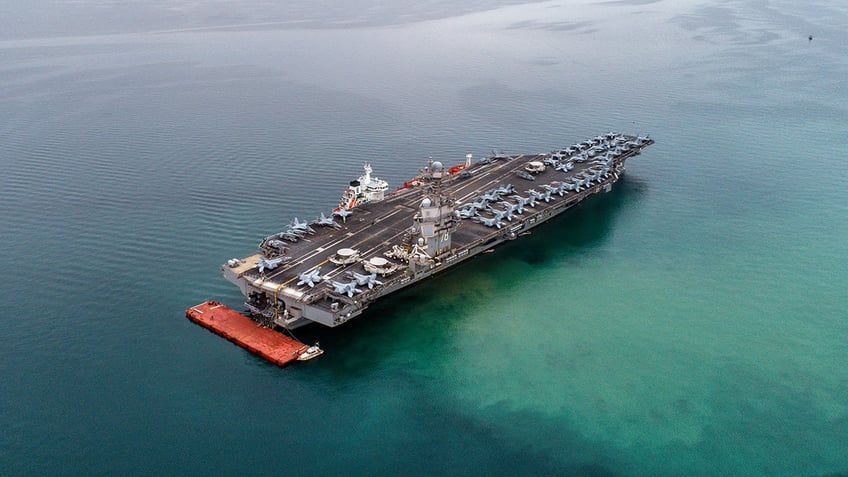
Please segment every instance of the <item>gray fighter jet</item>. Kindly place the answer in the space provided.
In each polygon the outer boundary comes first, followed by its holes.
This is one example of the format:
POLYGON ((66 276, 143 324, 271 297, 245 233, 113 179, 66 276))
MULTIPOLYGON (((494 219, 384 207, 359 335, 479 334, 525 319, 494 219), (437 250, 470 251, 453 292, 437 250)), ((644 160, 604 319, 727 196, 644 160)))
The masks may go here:
POLYGON ((296 216, 287 229, 292 232, 301 232, 306 233, 315 234, 315 230, 310 227, 307 221, 300 222, 296 216))
POLYGON ((559 163, 555 166, 555 170, 561 171, 563 172, 567 172, 573 169, 574 165, 574 163, 570 161, 566 162, 563 162, 559 163))
POLYGON ((340 226, 334 222, 333 217, 326 217, 322 211, 320 216, 311 223, 313 224, 323 226, 329 226, 335 228, 339 228, 340 226))
POLYGON ((484 198, 478 198, 467 205, 467 206, 476 210, 482 210, 486 208, 488 204, 488 200, 484 198))
POLYGON ((541 187, 545 189, 547 195, 550 196, 555 193, 557 193, 558 189, 557 188, 553 186, 548 184, 541 185, 541 187))
POLYGON ((499 230, 502 226, 502 224, 497 217, 487 218, 480 216, 476 216, 478 217, 474 217, 474 220, 486 226, 491 227, 497 227, 499 230))
POLYGON ((312 289, 316 283, 321 283, 322 277, 320 274, 320 266, 310 271, 304 272, 298 274, 299 281, 297 282, 297 286, 307 285, 312 289))
POLYGON ((285 242, 279 239, 271 239, 266 242, 268 246, 277 250, 281 253, 285 253, 286 249, 287 251, 287 246, 285 242))
POLYGON ((343 283, 334 281, 330 281, 328 285, 334 287, 334 292, 340 295, 346 294, 350 297, 352 297, 354 293, 361 293, 363 290, 356 288, 357 282, 354 280, 351 281, 346 283, 343 283))
POLYGON ((537 200, 543 200, 546 202, 550 202, 551 198, 551 191, 546 190, 546 192, 544 193, 540 193, 532 189, 528 191, 528 194, 532 197, 537 200))
MULTIPOLYGON (((503 206, 507 212, 509 218, 513 213, 522 214, 523 212, 523 206, 520 206, 520 204, 515 204, 506 201, 502 201, 498 203, 503 206)), ((507 219, 511 221, 511 218, 507 219)))
POLYGON ((292 260, 292 257, 281 257, 270 259, 260 256, 258 260, 258 268, 260 273, 264 273, 265 270, 272 270, 276 268, 280 265, 289 261, 292 260))
POLYGON ((346 217, 350 216, 353 212, 347 209, 341 208, 337 210, 332 211, 334 216, 338 216, 342 218, 344 223, 346 223, 346 217))
POLYGON ((363 286, 367 285, 369 289, 373 289, 374 285, 383 285, 383 282, 376 279, 377 275, 375 272, 369 275, 360 274, 352 271, 348 273, 359 286, 363 286))
POLYGON ((500 221, 505 218, 510 221, 512 221, 512 215, 511 210, 502 210, 494 208, 490 206, 487 210, 492 213, 497 220, 500 221))
POLYGON ((557 182, 557 186, 553 188, 553 192, 557 194, 561 197, 565 195, 567 190, 564 182, 557 182))
POLYGON ((290 231, 289 232, 285 232, 278 235, 284 240, 286 240, 293 243, 297 242, 302 236, 290 231))
POLYGON ((477 209, 473 207, 466 207, 457 210, 458 214, 460 218, 471 218, 477 215, 477 209))
POLYGON ((489 190, 480 196, 480 199, 485 200, 483 201, 491 202, 499 200, 499 195, 500 195, 497 190, 489 190))
POLYGON ((497 150, 492 150, 492 154, 489 158, 490 161, 503 160, 511 160, 511 157, 497 150))

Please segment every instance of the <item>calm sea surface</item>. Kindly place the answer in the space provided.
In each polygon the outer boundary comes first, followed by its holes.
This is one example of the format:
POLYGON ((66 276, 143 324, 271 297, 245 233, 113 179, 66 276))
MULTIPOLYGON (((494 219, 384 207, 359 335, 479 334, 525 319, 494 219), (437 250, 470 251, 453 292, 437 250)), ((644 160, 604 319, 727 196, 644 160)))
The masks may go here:
POLYGON ((848 9, 838 1, 698 1, 396 2, 244 2, 7 0, 0 7, 0 232, 0 475, 182 474, 273 475, 818 475, 848 472, 848 59, 848 9), (342 187, 368 163, 394 186, 412 176, 429 157, 451 164, 498 149, 513 154, 548 151, 611 130, 652 135, 658 142, 628 164, 628 174, 612 193, 594 197, 525 238, 378 303, 360 318, 337 329, 307 328, 297 333, 305 340, 320 340, 327 354, 314 361, 281 370, 184 319, 184 308, 213 297, 238 308, 241 294, 220 275, 219 264, 254 251, 261 237, 280 230, 294 217, 313 217, 335 205, 342 187))

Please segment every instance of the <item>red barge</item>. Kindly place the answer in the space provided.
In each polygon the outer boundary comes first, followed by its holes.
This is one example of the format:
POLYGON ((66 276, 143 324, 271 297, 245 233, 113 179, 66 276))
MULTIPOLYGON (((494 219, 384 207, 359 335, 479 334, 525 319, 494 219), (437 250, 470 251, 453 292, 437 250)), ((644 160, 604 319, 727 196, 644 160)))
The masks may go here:
POLYGON ((262 326, 255 321, 240 313, 218 302, 210 300, 186 309, 186 315, 188 319, 233 342, 239 346, 279 366, 284 366, 293 361, 310 359, 323 353, 317 346, 309 346, 284 334, 262 326))

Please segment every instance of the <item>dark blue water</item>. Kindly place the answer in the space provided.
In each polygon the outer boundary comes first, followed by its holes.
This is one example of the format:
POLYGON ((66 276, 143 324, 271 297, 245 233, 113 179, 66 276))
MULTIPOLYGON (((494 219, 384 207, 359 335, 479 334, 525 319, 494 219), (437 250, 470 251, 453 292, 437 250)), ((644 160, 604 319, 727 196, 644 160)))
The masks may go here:
POLYGON ((839 2, 513 2, 317 3, 301 6, 240 2, 112 4, 12 0, 0 7, 0 287, 3 299, 0 333, 0 475, 180 474, 377 474, 522 475, 819 475, 848 472, 848 293, 848 159, 847 12, 839 2), (184 319, 184 309, 210 297, 238 307, 241 296, 218 272, 221 262, 253 252, 261 238, 284 227, 294 217, 311 217, 334 206, 343 185, 369 161, 378 176, 397 186, 431 157, 451 164, 498 149, 511 153, 544 152, 610 130, 653 135, 657 142, 632 162, 613 193, 595 197, 529 236, 377 304, 361 317, 337 329, 303 329, 303 340, 319 339, 327 353, 318 360, 280 370, 184 319))

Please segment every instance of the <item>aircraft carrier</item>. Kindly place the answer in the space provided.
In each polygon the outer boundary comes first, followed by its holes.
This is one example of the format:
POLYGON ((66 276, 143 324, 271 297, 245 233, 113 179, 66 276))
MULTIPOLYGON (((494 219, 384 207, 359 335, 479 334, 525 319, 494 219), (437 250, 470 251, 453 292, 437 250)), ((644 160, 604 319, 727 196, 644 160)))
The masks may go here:
POLYGON ((312 221, 295 220, 283 231, 263 239, 256 254, 222 264, 224 277, 239 287, 246 298, 245 305, 254 319, 270 327, 292 329, 314 322, 333 328, 363 313, 373 301, 478 255, 506 241, 519 239, 524 233, 558 215, 596 193, 609 191, 625 171, 625 162, 653 143, 651 138, 609 133, 547 153, 524 155, 495 154, 473 163, 469 153, 464 164, 448 167, 430 160, 417 177, 390 193, 386 182, 372 177, 370 165, 365 165, 365 175, 351 182, 338 207, 312 221))

